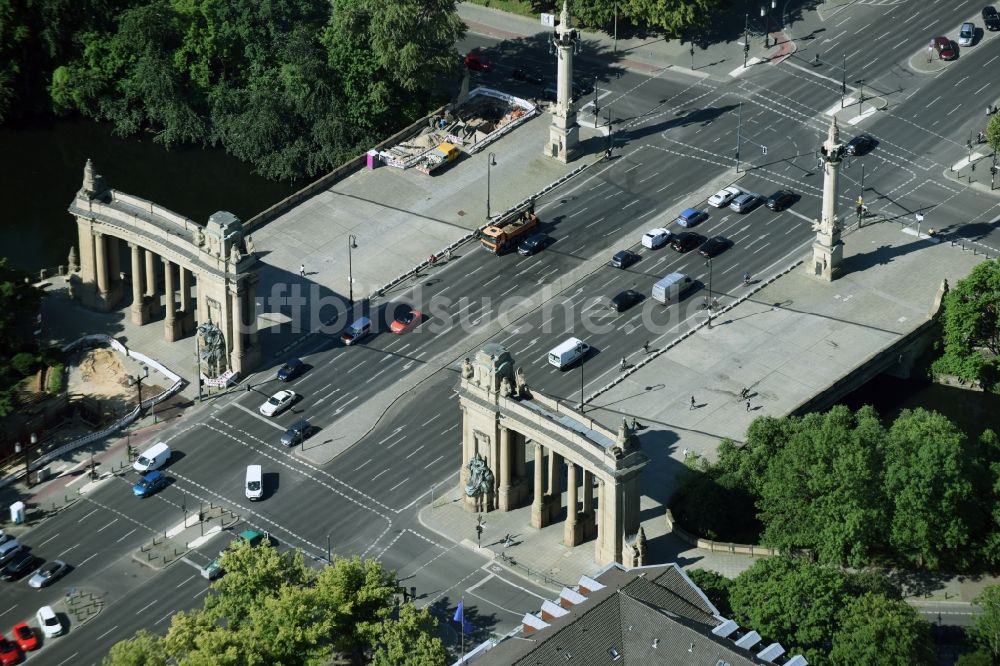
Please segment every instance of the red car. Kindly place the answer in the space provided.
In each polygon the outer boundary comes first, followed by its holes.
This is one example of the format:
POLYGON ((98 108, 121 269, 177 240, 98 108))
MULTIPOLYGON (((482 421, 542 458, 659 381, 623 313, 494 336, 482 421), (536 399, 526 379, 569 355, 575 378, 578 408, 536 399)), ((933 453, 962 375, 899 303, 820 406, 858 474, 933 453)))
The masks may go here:
POLYGON ((38 639, 36 634, 28 624, 23 622, 15 625, 12 629, 12 636, 22 650, 26 652, 34 650, 38 648, 38 639))
POLYGON ((938 53, 939 59, 948 61, 953 60, 958 56, 951 40, 946 37, 940 36, 934 38, 931 43, 931 48, 935 50, 938 53))
POLYGON ((406 312, 398 316, 391 322, 390 327, 392 333, 401 334, 411 329, 421 322, 422 316, 421 312, 411 308, 406 312))
POLYGON ((20 660, 20 652, 17 646, 12 642, 6 639, 7 638, 0 633, 0 666, 11 666, 20 660))
POLYGON ((491 71, 491 66, 488 60, 475 53, 470 53, 465 56, 464 61, 465 66, 470 70, 487 73, 491 71))

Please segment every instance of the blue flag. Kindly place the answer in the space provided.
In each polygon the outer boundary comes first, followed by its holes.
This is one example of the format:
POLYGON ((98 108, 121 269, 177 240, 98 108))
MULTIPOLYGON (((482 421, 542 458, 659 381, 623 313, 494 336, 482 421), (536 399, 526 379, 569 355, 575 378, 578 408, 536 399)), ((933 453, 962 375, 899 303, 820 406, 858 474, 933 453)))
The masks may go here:
POLYGON ((463 633, 469 633, 471 634, 473 632, 474 628, 471 622, 467 622, 463 621, 462 626, 463 633))
POLYGON ((454 621, 462 623, 464 629, 465 624, 464 619, 464 602, 460 601, 457 608, 453 618, 454 621))

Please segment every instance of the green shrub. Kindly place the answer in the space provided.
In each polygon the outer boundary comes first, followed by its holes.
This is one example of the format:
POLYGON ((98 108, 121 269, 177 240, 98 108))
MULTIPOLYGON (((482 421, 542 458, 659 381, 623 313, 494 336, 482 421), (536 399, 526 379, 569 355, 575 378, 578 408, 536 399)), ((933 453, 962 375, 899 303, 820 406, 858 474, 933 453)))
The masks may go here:
POLYGON ((65 370, 64 364, 59 363, 49 367, 47 375, 47 392, 57 394, 62 392, 64 385, 64 381, 63 377, 65 370))
POLYGON ((10 364, 21 376, 26 377, 30 375, 36 370, 37 364, 37 359, 35 355, 26 352, 22 352, 15 355, 11 360, 10 364))

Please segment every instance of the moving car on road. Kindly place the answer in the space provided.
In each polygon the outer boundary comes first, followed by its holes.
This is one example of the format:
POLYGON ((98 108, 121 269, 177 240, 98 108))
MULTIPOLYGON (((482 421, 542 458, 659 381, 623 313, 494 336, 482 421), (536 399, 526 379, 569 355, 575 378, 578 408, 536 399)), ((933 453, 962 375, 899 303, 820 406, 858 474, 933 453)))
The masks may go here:
POLYGON ((488 60, 476 53, 470 53, 465 56, 464 61, 465 66, 470 70, 479 72, 488 73, 491 71, 491 65, 488 60))
POLYGON ((512 72, 512 77, 517 80, 537 85, 541 85, 544 83, 544 79, 540 72, 536 69, 515 68, 512 72))
POLYGON ((622 250, 615 253, 612 258, 610 264, 612 267, 624 269, 635 263, 639 260, 639 255, 631 250, 622 250))
POLYGON ((13 557, 8 562, 0 574, 0 578, 7 582, 18 580, 36 566, 38 560, 33 554, 26 550, 21 550, 13 557))
POLYGON ((26 623, 22 622, 15 625, 12 629, 12 636, 14 640, 22 650, 26 652, 34 650, 38 648, 38 638, 33 629, 26 623))
POLYGON ((663 228, 655 228, 646 232, 641 239, 642 246, 651 249, 656 249, 666 244, 671 235, 671 232, 663 228))
POLYGON ((312 429, 311 423, 304 419, 300 419, 291 425, 291 427, 282 434, 280 441, 284 446, 294 446, 302 443, 310 436, 312 429))
POLYGON ((680 253, 684 253, 701 245, 705 240, 703 236, 694 232, 687 231, 674 235, 671 244, 672 249, 680 253))
POLYGON ((59 636, 63 633, 64 629, 61 621, 51 607, 47 605, 41 607, 36 614, 36 619, 45 637, 48 638, 59 636))
POLYGON ((959 46, 972 46, 973 44, 976 31, 976 27, 974 23, 970 22, 966 22, 961 25, 959 33, 959 41, 958 39, 959 46))
POLYGON ((518 245, 518 253, 524 256, 530 256, 535 254, 543 249, 548 245, 550 239, 546 234, 538 233, 529 236, 518 245))
POLYGON ((617 312, 622 312, 634 306, 643 300, 643 295, 636 291, 632 290, 624 290, 610 300, 610 307, 617 312))
POLYGON ((678 225, 686 228, 690 228, 707 219, 708 215, 707 211, 693 208, 687 208, 681 212, 681 213, 675 221, 678 225))
POLYGON ((420 323, 422 315, 420 311, 412 308, 399 315, 391 322, 390 327, 391 332, 395 334, 401 334, 413 328, 420 323))
POLYGON ((768 209, 775 211, 779 211, 783 210, 792 204, 796 200, 796 196, 792 192, 785 190, 779 190, 767 198, 766 205, 768 209))
POLYGON ((953 60, 957 57, 957 53, 952 42, 948 37, 940 36, 935 38, 931 41, 930 48, 934 51, 936 51, 940 60, 948 61, 953 60))
POLYGON ((67 564, 61 560, 53 560, 39 569, 28 581, 29 586, 36 589, 40 589, 53 583, 67 573, 69 568, 67 564))
POLYGON ((845 147, 845 152, 847 155, 858 156, 866 154, 872 150, 877 145, 877 141, 871 136, 867 134, 861 134, 851 139, 845 147))
POLYGON ((270 397, 266 402, 262 404, 259 410, 262 415, 271 417, 279 414, 290 406, 296 398, 296 394, 289 390, 281 390, 270 397))
POLYGON ((286 382, 296 378, 304 370, 305 366, 303 362, 298 358, 291 358, 277 371, 277 378, 281 381, 286 382))
POLYGON ((9 640, 2 634, 0 634, 0 666, 12 666, 20 660, 20 653, 17 645, 9 640))
POLYGON ((728 206, 732 199, 742 193, 742 190, 734 186, 729 186, 720 191, 708 198, 707 203, 713 207, 722 208, 728 206))
POLYGON ((705 241, 699 249, 699 253, 706 258, 710 258, 715 256, 726 250, 731 244, 730 240, 722 236, 716 236, 705 241))
POLYGON ((142 476, 138 482, 133 485, 133 493, 136 497, 145 498, 155 493, 167 485, 167 478, 161 471, 151 471, 142 476))
POLYGON ((987 5, 982 10, 982 18, 986 29, 990 31, 996 31, 1000 30, 1000 13, 991 5, 987 5))
POLYGON ((738 213, 745 213, 754 209, 760 202, 761 196, 755 193, 742 193, 735 198, 730 204, 730 209, 738 213))

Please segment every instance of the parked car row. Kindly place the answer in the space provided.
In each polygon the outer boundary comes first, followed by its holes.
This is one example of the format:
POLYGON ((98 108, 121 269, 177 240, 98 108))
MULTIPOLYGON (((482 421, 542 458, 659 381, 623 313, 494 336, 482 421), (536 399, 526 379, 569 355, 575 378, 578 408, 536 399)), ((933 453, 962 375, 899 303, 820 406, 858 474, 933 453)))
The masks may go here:
POLYGON ((0 532, 0 579, 9 582, 19 580, 33 570, 34 574, 28 580, 28 586, 37 589, 44 588, 68 572, 69 568, 67 564, 61 560, 54 560, 46 564, 39 566, 44 560, 35 555, 23 544, 17 539, 0 532))

